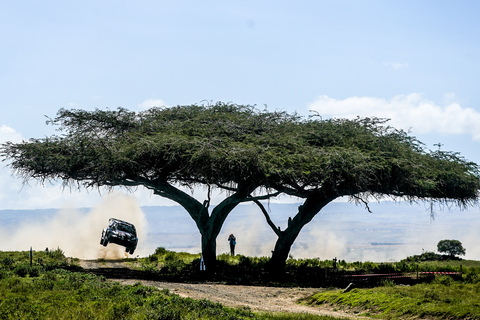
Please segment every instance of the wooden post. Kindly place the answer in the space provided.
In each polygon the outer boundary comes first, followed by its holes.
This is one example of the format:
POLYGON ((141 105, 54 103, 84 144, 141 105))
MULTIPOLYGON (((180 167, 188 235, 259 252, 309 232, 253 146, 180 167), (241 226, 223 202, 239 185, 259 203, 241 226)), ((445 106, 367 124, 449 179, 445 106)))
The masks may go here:
POLYGON ((32 248, 31 246, 29 254, 30 262, 30 266, 32 266, 33 253, 32 248))
POLYGON ((200 271, 204 271, 206 270, 204 261, 203 257, 203 253, 201 256, 200 265, 200 271))
POLYGON ((417 263, 416 269, 417 281, 419 278, 419 267, 417 263))

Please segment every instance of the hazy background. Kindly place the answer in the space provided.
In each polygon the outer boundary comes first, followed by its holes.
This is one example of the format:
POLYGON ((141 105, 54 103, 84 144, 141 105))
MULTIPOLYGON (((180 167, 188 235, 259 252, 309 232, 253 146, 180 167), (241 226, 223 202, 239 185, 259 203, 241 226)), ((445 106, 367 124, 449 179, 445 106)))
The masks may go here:
MULTIPOLYGON (((344 259, 348 261, 398 261, 408 256, 428 251, 435 252, 438 241, 445 239, 456 239, 461 241, 466 249, 466 259, 480 259, 480 249, 477 242, 480 210, 476 208, 462 211, 457 208, 436 207, 434 221, 430 215, 430 204, 385 203, 370 203, 371 214, 362 206, 344 202, 333 202, 320 212, 302 231, 290 254, 295 258, 344 259)), ((113 244, 104 247, 99 244, 102 229, 107 226, 109 218, 114 217, 129 221, 136 225, 139 239, 138 247, 133 256, 148 256, 158 247, 164 247, 170 250, 200 253, 200 236, 193 221, 182 207, 176 206, 159 206, 139 207, 134 197, 122 194, 113 194, 105 197, 103 202, 94 208, 73 209, 19 210, 0 210, 0 251, 27 250, 32 246, 34 250, 61 248, 67 256, 89 259, 103 258, 116 259, 127 257, 124 247, 113 244)), ((230 232, 237 236, 236 253, 251 256, 270 256, 276 237, 256 205, 240 205, 229 216, 217 240, 217 254, 229 252, 227 239, 230 232)), ((296 214, 297 204, 266 204, 274 223, 284 229, 287 224, 288 217, 296 214)))

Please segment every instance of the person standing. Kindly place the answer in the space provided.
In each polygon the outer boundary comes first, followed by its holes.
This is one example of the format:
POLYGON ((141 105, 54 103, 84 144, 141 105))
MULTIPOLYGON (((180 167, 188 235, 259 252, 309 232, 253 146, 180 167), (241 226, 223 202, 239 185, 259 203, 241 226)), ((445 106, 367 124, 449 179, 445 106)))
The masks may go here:
POLYGON ((230 246, 230 252, 233 257, 235 255, 235 251, 236 239, 234 235, 233 236, 233 232, 228 238, 228 239, 230 246))

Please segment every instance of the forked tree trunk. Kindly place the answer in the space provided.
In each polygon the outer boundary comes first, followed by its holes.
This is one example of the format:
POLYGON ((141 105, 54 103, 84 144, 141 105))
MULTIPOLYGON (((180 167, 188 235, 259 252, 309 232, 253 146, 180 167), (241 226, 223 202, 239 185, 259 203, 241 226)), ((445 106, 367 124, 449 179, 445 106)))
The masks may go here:
POLYGON ((211 215, 209 215, 206 206, 203 206, 202 210, 198 217, 200 217, 196 222, 202 236, 202 252, 206 268, 207 274, 213 274, 216 269, 216 240, 227 217, 232 210, 255 189, 253 186, 248 186, 240 191, 226 198, 213 209, 211 215))
POLYGON ((214 274, 216 267, 216 239, 227 217, 232 210, 255 190, 255 185, 247 185, 243 187, 239 187, 238 191, 229 196, 222 201, 213 209, 210 215, 209 210, 210 199, 206 200, 203 204, 188 194, 164 181, 160 181, 154 191, 154 193, 172 200, 184 207, 196 224, 201 236, 201 241, 202 253, 205 265, 205 270, 209 274, 214 274))
POLYGON ((292 246, 303 227, 312 220, 315 215, 327 204, 338 196, 328 194, 321 192, 313 193, 307 197, 303 205, 299 206, 298 211, 294 218, 289 220, 287 228, 283 231, 277 232, 278 237, 270 261, 270 270, 272 274, 277 276, 283 274, 285 270, 287 260, 292 246))

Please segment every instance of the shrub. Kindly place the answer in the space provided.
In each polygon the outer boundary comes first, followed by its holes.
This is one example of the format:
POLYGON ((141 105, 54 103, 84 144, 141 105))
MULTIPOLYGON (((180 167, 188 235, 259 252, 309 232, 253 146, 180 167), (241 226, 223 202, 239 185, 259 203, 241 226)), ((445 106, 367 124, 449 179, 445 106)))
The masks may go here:
POLYGON ((150 262, 154 262, 158 261, 158 256, 154 254, 152 256, 151 254, 148 258, 148 259, 150 262))
POLYGON ((435 277, 434 283, 437 283, 445 286, 449 286, 455 283, 455 282, 450 276, 444 275, 439 276, 435 277))
POLYGON ((2 259, 1 264, 2 262, 3 267, 8 268, 10 268, 11 269, 14 264, 14 262, 13 258, 9 257, 4 257, 6 258, 2 259))
POLYGON ((0 270, 0 280, 9 277, 10 273, 9 271, 4 270, 0 270))
POLYGON ((381 284, 381 286, 389 287, 393 287, 395 286, 395 282, 391 279, 383 279, 380 284, 381 284))
POLYGON ((167 252, 164 256, 164 260, 167 262, 176 260, 176 256, 175 252, 167 252))
POLYGON ((65 257, 64 252, 59 248, 55 249, 57 250, 50 251, 48 252, 49 256, 50 256, 55 259, 64 259, 65 257))
POLYGON ((13 271, 16 274, 21 277, 25 277, 25 276, 29 275, 33 277, 37 277, 39 276, 41 271, 41 267, 37 266, 30 266, 29 264, 21 263, 16 266, 13 271))
POLYGON ((158 249, 157 247, 154 253, 154 255, 164 255, 168 252, 167 251, 166 249, 162 247, 158 247, 158 249))

